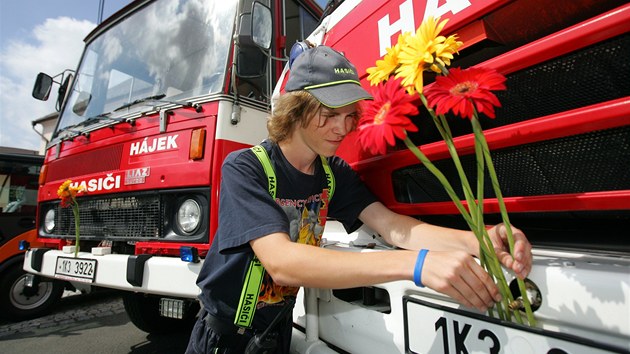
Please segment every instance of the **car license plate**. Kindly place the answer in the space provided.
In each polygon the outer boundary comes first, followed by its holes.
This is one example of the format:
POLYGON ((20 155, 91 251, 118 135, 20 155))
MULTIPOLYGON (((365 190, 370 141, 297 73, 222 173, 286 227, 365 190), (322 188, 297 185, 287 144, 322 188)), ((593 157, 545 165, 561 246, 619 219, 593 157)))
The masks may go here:
POLYGON ((405 343, 406 353, 438 353, 442 354, 455 353, 537 353, 557 354, 578 353, 601 353, 624 352, 624 350, 579 337, 536 328, 532 328, 460 310, 434 304, 406 296, 403 300, 404 313, 405 343))
POLYGON ((88 259, 64 257, 58 257, 57 259, 55 271, 55 277, 67 280, 85 282, 90 283, 94 281, 96 271, 97 261, 92 259, 88 259))

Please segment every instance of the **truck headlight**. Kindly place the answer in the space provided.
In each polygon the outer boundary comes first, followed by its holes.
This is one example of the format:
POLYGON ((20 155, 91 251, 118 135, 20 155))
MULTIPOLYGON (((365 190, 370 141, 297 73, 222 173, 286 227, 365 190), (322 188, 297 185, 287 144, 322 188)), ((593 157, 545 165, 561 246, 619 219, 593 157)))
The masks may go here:
POLYGON ((178 228, 185 233, 190 234, 197 230, 200 224, 201 220, 201 207, 197 201, 193 199, 187 199, 180 204, 176 217, 176 223, 178 228))
POLYGON ((52 233, 55 228, 55 210, 56 209, 52 208, 46 212, 44 219, 44 230, 48 233, 52 233))

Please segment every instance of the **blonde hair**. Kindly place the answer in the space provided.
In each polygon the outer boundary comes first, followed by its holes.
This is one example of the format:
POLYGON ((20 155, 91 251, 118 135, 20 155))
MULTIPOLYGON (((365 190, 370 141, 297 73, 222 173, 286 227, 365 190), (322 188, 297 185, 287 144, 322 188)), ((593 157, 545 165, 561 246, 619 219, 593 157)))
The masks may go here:
MULTIPOLYGON (((276 100, 270 117, 267 122, 267 127, 270 140, 276 143, 282 142, 288 138, 299 124, 303 127, 307 126, 313 118, 320 115, 322 108, 326 107, 312 95, 304 90, 287 92, 280 96, 276 100)), ((362 112, 362 105, 356 104, 357 114, 357 119, 354 123, 351 130, 355 129, 362 112)), ((319 123, 325 126, 325 121, 319 123)))
POLYGON ((316 116, 321 111, 322 105, 316 98, 306 91, 301 90, 297 91, 287 92, 281 95, 276 101, 270 117, 267 122, 267 127, 269 135, 269 139, 277 143, 281 142, 288 138, 299 123, 303 127, 307 126, 311 119, 316 116))

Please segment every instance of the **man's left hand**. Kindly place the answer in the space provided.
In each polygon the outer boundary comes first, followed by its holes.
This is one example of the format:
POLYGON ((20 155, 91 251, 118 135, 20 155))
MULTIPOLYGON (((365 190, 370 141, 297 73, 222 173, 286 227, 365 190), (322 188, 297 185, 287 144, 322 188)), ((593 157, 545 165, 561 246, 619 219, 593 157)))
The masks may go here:
POLYGON ((523 279, 528 275, 531 270, 532 264, 532 247, 522 231, 513 226, 511 227, 514 241, 514 257, 510 254, 506 226, 501 223, 488 230, 488 233, 493 243, 499 261, 506 267, 514 271, 519 278, 523 279))

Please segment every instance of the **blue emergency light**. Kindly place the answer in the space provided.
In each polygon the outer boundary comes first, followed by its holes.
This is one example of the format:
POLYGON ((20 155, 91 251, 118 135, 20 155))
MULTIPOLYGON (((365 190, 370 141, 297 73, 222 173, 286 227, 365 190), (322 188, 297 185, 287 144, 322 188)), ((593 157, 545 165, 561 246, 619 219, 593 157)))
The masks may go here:
POLYGON ((24 240, 20 240, 19 242, 19 246, 18 247, 20 251, 25 251, 29 249, 30 249, 30 243, 28 241, 24 240))
POLYGON ((197 263, 199 262, 199 258, 198 251, 196 247, 185 246, 181 246, 180 249, 180 259, 183 261, 188 262, 197 263))

